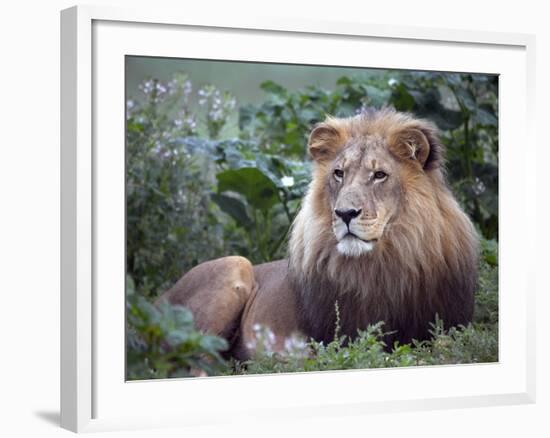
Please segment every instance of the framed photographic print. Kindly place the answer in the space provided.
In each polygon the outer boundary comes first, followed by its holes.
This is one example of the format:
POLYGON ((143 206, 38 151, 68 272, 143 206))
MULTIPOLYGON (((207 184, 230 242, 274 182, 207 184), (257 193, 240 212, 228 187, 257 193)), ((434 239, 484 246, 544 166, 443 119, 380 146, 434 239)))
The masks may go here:
POLYGON ((534 174, 527 171, 527 152, 535 150, 530 127, 533 109, 533 40, 532 36, 367 25, 264 20, 229 22, 211 17, 76 6, 62 12, 62 427, 77 431, 201 424, 275 415, 305 416, 534 402, 534 317, 530 266, 522 254, 534 243, 534 174))

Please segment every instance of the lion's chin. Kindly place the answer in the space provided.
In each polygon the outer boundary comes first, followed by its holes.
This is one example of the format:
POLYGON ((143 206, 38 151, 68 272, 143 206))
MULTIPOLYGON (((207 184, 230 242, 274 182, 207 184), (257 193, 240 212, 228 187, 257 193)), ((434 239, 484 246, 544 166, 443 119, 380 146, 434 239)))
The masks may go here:
POLYGON ((347 235, 340 240, 337 245, 337 250, 343 255, 349 257, 358 257, 367 253, 373 250, 375 245, 375 241, 365 241, 361 239, 351 235, 347 235))

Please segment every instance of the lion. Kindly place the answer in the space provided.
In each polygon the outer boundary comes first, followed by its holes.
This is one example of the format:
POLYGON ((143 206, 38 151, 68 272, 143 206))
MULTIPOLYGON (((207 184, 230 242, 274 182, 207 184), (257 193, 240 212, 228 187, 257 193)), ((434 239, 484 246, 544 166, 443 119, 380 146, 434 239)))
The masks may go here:
POLYGON ((309 137, 308 150, 313 162, 312 180, 291 229, 287 259, 253 266, 245 257, 231 256, 205 262, 192 269, 158 300, 188 307, 194 314, 197 327, 201 330, 224 337, 231 343, 230 356, 243 360, 254 356, 255 330, 258 326, 267 327, 273 333, 275 351, 283 351, 286 339, 297 334, 327 343, 334 339, 337 320, 341 334, 351 339, 370 325, 383 321, 387 345, 397 342, 402 344, 429 338, 430 325, 439 315, 446 327, 468 324, 472 318, 477 277, 478 237, 475 228, 454 197, 446 181, 444 166, 444 148, 439 140, 436 127, 430 122, 390 108, 369 110, 350 118, 328 118, 315 126, 309 137))

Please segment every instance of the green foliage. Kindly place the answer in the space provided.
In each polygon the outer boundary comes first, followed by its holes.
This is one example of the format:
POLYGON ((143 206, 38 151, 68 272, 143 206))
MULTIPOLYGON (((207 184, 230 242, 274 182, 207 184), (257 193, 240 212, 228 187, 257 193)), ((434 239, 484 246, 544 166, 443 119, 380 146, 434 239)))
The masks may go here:
POLYGON ((383 338, 384 334, 382 322, 363 331, 359 331, 354 340, 339 338, 326 345, 312 341, 306 344, 303 351, 298 354, 277 353, 269 354, 258 354, 254 359, 237 365, 237 372, 241 374, 252 374, 338 370, 397 367, 411 366, 493 362, 498 360, 498 343, 492 331, 476 329, 473 325, 459 328, 453 327, 444 331, 442 321, 438 320, 433 326, 431 331, 433 336, 432 340, 401 345, 394 345, 391 351, 387 351, 383 338))
POLYGON ((191 152, 193 143, 180 140, 197 134, 197 123, 189 108, 191 84, 185 75, 177 75, 174 80, 166 84, 153 80, 147 80, 140 87, 144 94, 141 101, 129 100, 127 115, 126 193, 127 233, 127 270, 142 295, 155 296, 159 291, 168 287, 184 272, 200 262, 217 256, 225 251, 223 227, 219 225, 210 195, 215 185, 215 178, 212 174, 212 165, 204 155, 191 152))
POLYGON ((184 375, 298 371, 490 361, 497 360, 498 320, 498 78, 485 75, 390 71, 378 71, 352 77, 341 77, 330 91, 316 85, 292 91, 270 80, 261 84, 266 99, 259 105, 239 105, 230 93, 205 84, 195 94, 191 80, 181 72, 168 82, 149 79, 140 84, 140 93, 127 101, 126 151, 127 249, 127 284, 133 293, 128 295, 128 378, 153 378, 184 375), (433 339, 427 342, 393 346, 390 352, 382 343, 383 324, 370 327, 353 340, 337 337, 327 345, 291 338, 285 356, 269 353, 269 334, 258 328, 259 356, 246 363, 224 364, 219 354, 226 346, 223 340, 202 335, 194 330, 190 313, 184 309, 155 308, 150 302, 175 282, 182 274, 201 262, 226 255, 239 254, 259 263, 285 257, 288 232, 310 180, 311 165, 306 156, 307 138, 314 124, 331 115, 343 117, 357 114, 367 107, 379 108, 388 105, 427 118, 437 124, 447 151, 448 180, 455 195, 483 237, 474 323, 464 328, 444 327, 441 321, 434 322, 433 339), (226 132, 237 132, 235 138, 227 138, 226 132))
POLYGON ((245 198, 247 203, 255 210, 259 210, 263 212, 268 211, 278 202, 277 193, 277 186, 260 170, 256 167, 243 167, 238 169, 231 169, 223 171, 217 174, 218 188, 219 192, 230 191, 242 194, 245 198))
POLYGON ((157 307, 147 301, 144 297, 132 295, 127 298, 127 380, 214 375, 225 369, 225 362, 220 353, 228 349, 226 340, 215 336, 206 335, 194 329, 193 317, 190 311, 183 307, 170 305, 165 303, 157 307))
POLYGON ((248 141, 240 141, 230 144, 225 142, 224 147, 218 149, 219 153, 217 160, 219 171, 216 176, 218 182, 217 193, 212 195, 214 202, 240 226, 246 234, 247 247, 241 248, 239 254, 247 256, 252 262, 257 263, 279 259, 285 256, 284 242, 303 195, 309 182, 309 164, 302 161, 262 152, 257 143, 248 141))
POLYGON ((478 290, 476 294, 475 305, 474 319, 477 323, 494 328, 496 333, 498 326, 498 246, 496 240, 488 241, 482 238, 481 243, 481 256, 478 279, 478 290))

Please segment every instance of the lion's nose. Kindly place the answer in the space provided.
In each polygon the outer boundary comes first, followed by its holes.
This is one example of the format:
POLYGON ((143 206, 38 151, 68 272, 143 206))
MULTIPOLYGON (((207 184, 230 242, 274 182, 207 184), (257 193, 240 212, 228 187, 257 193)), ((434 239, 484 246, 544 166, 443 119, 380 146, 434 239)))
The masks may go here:
POLYGON ((349 225, 350 221, 356 217, 359 216, 362 210, 360 208, 359 210, 353 209, 335 209, 335 214, 339 217, 344 221, 346 225, 349 225))

